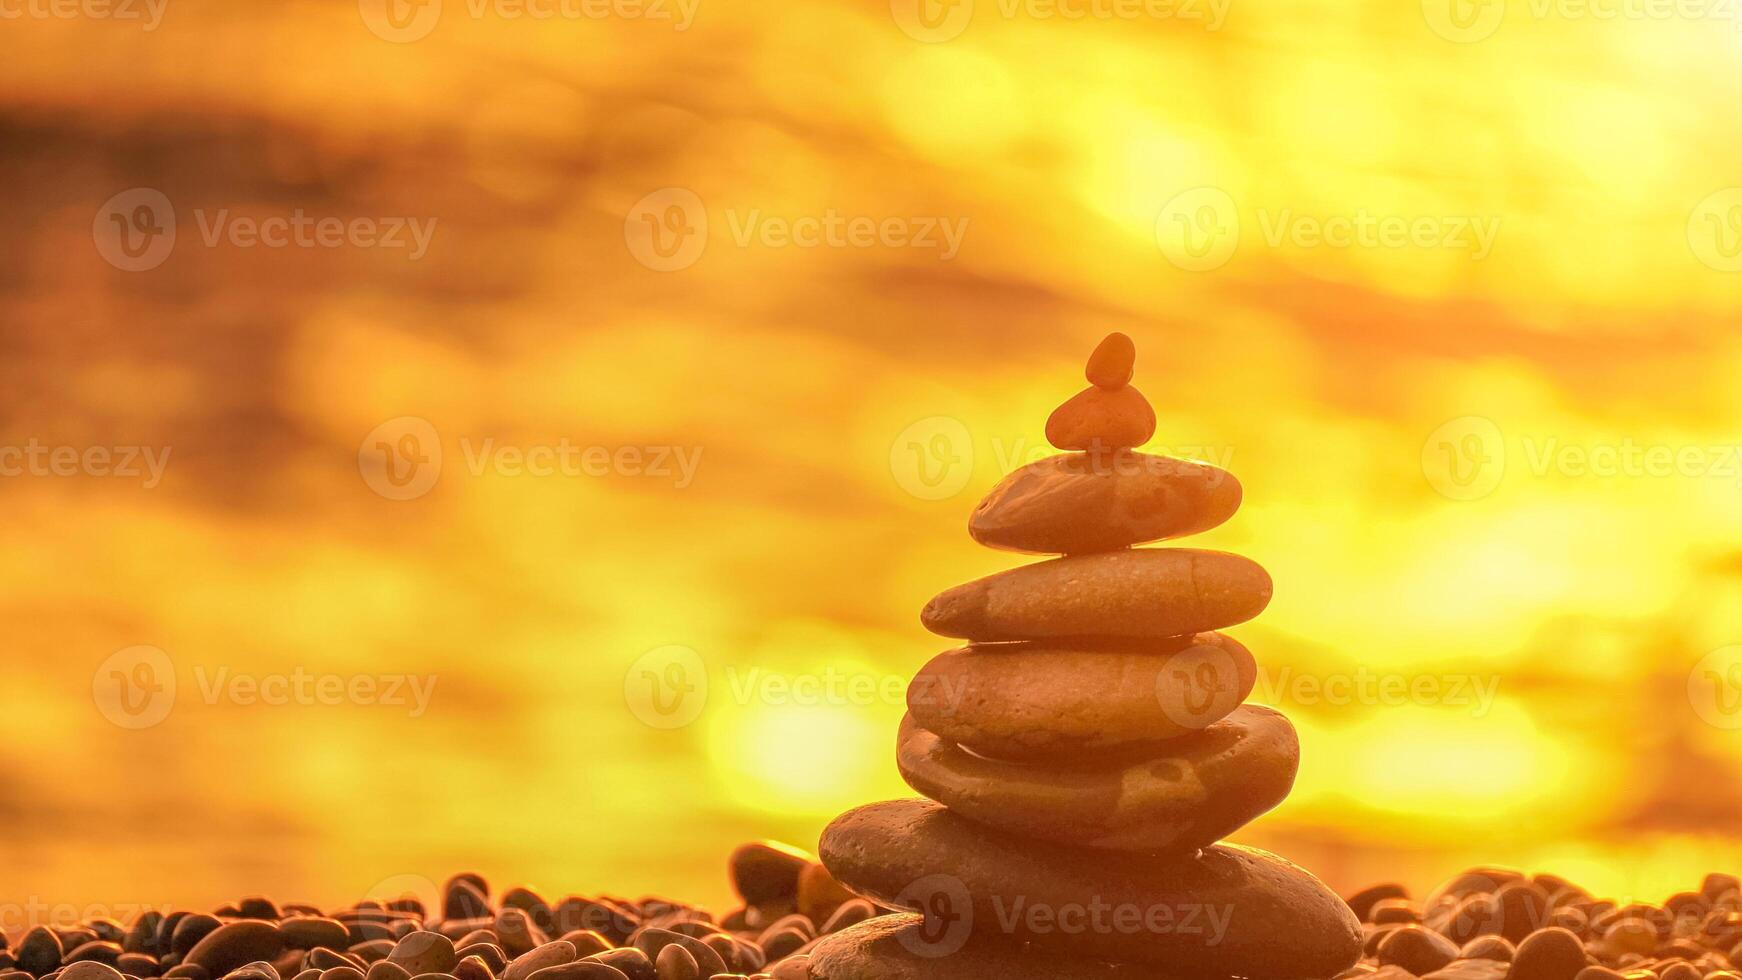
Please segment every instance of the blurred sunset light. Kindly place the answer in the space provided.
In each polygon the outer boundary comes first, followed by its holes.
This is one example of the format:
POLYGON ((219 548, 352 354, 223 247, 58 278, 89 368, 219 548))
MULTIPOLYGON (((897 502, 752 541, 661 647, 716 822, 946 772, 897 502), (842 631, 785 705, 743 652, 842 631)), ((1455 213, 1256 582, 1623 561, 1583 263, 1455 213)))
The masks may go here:
POLYGON ((1658 901, 1742 855, 1742 101, 1742 32, 1720 4, 1384 2, 893 0, 531 2, 84 0, 0 18, 5 188, 0 486, 10 517, 0 573, 9 644, 0 860, 20 901, 215 904, 250 889, 328 904, 468 870, 557 892, 656 894, 725 906, 729 848, 765 836, 811 848, 830 817, 855 803, 910 794, 892 763, 906 677, 950 643, 921 630, 917 611, 938 590, 1025 560, 977 547, 965 533, 971 507, 1008 470, 1045 454, 1046 413, 1080 387, 1083 356, 1112 329, 1137 340, 1136 380, 1161 419, 1152 447, 1226 465, 1246 488, 1241 512, 1193 544, 1252 555, 1277 583, 1266 615, 1233 631, 1262 667, 1253 699, 1286 707, 1303 743, 1296 793, 1238 839, 1285 853, 1341 890, 1398 877, 1420 889, 1474 862, 1562 873, 1599 893, 1658 901))

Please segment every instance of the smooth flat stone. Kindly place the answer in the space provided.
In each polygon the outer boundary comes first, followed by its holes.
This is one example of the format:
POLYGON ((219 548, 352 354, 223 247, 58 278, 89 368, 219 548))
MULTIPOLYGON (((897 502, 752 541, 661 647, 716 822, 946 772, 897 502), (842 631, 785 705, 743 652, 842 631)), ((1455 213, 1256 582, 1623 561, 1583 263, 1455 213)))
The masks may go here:
POLYGON ((1091 385, 1058 407, 1048 418, 1045 429, 1048 442, 1057 448, 1067 450, 1112 450, 1136 447, 1149 440, 1155 431, 1156 421, 1152 406, 1137 389, 1128 385, 1112 388, 1091 385))
POLYGON ((1239 508, 1244 490, 1238 480, 1226 470, 1191 460, 1126 451, 1107 453, 1067 453, 1039 460, 1013 471, 982 500, 970 518, 969 531, 975 541, 990 547, 1030 553, 1069 554, 1106 551, 1203 532, 1226 522, 1239 508))
POLYGON ((1155 747, 1152 753, 1139 760, 1106 764, 1030 764, 994 761, 967 752, 915 724, 911 716, 902 724, 897 757, 901 775, 915 790, 965 818, 1018 835, 1082 847, 1147 852, 1193 850, 1213 844, 1280 803, 1290 791, 1298 768, 1299 750, 1295 730, 1279 712, 1249 704, 1201 731, 1155 747))
POLYGON ((1070 637, 1171 637, 1219 629, 1252 619, 1269 603, 1273 584, 1264 569, 1249 559, 1218 551, 1170 549, 1139 549, 1053 559, 1015 568, 946 590, 932 599, 920 614, 923 625, 936 634, 979 641, 1030 640, 1070 637))
POLYGON ((1044 980, 1175 980, 1175 976, 1154 967, 1128 964, 1117 965, 1071 953, 1063 953, 1015 942, 975 942, 971 936, 959 939, 948 930, 929 931, 918 915, 898 914, 872 919, 843 931, 826 936, 811 949, 808 980, 1044 980))
POLYGON ((883 905, 919 910, 945 925, 960 916, 971 922, 975 940, 1031 941, 1039 946, 1091 955, 1111 961, 1154 964, 1173 974, 1235 976, 1266 980, 1332 977, 1356 962, 1363 944, 1359 925, 1346 905, 1312 875, 1282 859, 1257 849, 1225 844, 1173 856, 1108 852, 1029 840, 987 828, 925 800, 873 803, 834 820, 821 837, 821 859, 845 886, 883 905))
POLYGON ((907 698, 910 713, 919 726, 985 757, 1020 761, 1072 757, 1174 738, 1200 730, 1229 715, 1252 692, 1257 676, 1256 663, 1247 648, 1230 638, 1210 631, 1192 636, 1105 644, 1100 649, 1073 649, 1048 643, 1008 643, 973 645, 941 654, 923 667, 910 685, 907 698))

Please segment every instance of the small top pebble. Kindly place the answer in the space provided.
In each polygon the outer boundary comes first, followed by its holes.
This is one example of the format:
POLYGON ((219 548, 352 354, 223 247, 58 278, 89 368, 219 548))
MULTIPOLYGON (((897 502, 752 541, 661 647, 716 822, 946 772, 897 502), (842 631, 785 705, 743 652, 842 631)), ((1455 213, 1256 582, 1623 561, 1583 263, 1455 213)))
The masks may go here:
POLYGON ((1092 353, 1087 363, 1085 374, 1091 384, 1104 388, 1119 388, 1129 383, 1133 377, 1135 354, 1135 346, 1130 336, 1115 331, 1102 340, 1092 353))

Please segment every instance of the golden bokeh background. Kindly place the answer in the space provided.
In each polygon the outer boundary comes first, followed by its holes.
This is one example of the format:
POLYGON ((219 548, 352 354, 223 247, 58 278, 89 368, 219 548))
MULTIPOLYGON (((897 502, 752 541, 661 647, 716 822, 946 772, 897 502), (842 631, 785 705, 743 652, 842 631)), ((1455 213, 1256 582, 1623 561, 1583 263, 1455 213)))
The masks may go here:
POLYGON ((12 0, 0 25, 5 194, 1 445, 168 451, 160 478, 10 463, 0 581, 8 633, 0 845, 10 902, 215 904, 245 891, 337 904, 383 882, 478 868, 495 883, 727 902, 723 856, 739 840, 772 836, 808 846, 835 812, 905 791, 892 761, 902 682, 947 643, 920 630, 917 609, 937 590, 1023 560, 973 546, 965 517, 1005 470, 1042 452, 1046 412, 1081 386, 1081 358, 1110 329, 1138 340, 1138 383, 1159 409, 1156 444, 1228 465, 1247 487, 1243 511, 1199 543, 1257 557, 1278 583, 1267 614, 1234 631, 1266 668, 1256 696, 1288 710, 1304 742, 1297 792, 1238 838, 1287 853, 1340 889, 1397 877, 1420 887, 1477 860, 1561 872, 1601 892, 1656 900, 1742 861, 1742 505, 1742 129, 1742 30, 1722 0, 1432 0, 1409 2, 958 0, 519 4, 517 0, 243 2, 147 0, 12 0), (411 220, 434 230, 423 252, 345 240, 267 248, 232 229, 294 217, 411 220), (422 708, 386 694, 267 704, 230 685, 294 678, 434 682, 422 708), (129 223, 152 192, 170 205, 178 234, 166 256, 115 251, 129 223), (545 476, 518 471, 513 453, 563 447, 644 452, 545 476), (132 716, 156 662, 177 685, 161 720, 132 716), (876 230, 797 245, 783 234, 833 216, 876 230), (678 716, 636 691, 675 676, 678 716), (385 468, 431 455, 420 488, 385 468))

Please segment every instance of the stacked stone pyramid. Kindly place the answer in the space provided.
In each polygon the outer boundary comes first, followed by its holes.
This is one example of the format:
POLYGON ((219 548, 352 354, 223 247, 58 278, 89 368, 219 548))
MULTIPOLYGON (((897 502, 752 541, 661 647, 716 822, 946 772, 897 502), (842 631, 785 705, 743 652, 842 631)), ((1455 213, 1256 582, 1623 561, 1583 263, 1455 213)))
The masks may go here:
POLYGON ((1155 413, 1131 383, 1136 351, 1128 337, 1113 333, 1090 356, 1087 388, 1058 408, 1047 423, 1047 440, 1064 452, 1016 470, 977 507, 969 525, 976 542, 995 548, 1057 556, 943 591, 924 608, 921 622, 935 633, 969 641, 926 664, 912 684, 898 744, 898 765, 908 783, 927 798, 866 805, 839 818, 825 831, 820 849, 825 866, 846 888, 886 906, 913 911, 871 920, 820 941, 809 959, 811 980, 1072 980, 1083 978, 1329 978, 1352 965, 1362 950, 1359 925, 1346 905, 1309 873, 1265 851, 1217 842, 1282 801, 1292 786, 1299 757, 1294 729, 1279 712, 1242 702, 1256 683, 1256 661, 1242 645, 1215 631, 1256 617, 1272 596, 1269 576, 1248 558, 1208 550, 1132 547, 1211 529, 1235 514, 1243 492, 1232 475, 1211 465, 1134 451, 1155 433, 1155 413))

